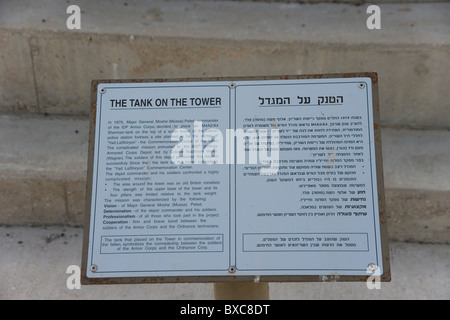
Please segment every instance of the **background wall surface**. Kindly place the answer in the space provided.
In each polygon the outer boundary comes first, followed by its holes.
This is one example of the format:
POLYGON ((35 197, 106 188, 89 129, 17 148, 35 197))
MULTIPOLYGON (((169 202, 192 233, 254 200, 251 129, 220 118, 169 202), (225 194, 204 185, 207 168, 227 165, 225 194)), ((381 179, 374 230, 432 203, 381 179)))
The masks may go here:
MULTIPOLYGON (((0 225, 16 228, 17 234, 41 234, 29 226, 64 226, 75 233, 83 225, 85 196, 88 141, 90 87, 92 79, 135 79, 337 73, 374 71, 378 72, 387 212, 389 237, 401 257, 403 250, 412 250, 417 257, 428 246, 439 245, 438 270, 448 265, 450 238, 450 81, 450 3, 443 1, 371 1, 381 9, 381 29, 370 30, 365 23, 370 16, 366 11, 369 3, 358 1, 96 1, 4 0, 0 3, 0 225), (80 29, 69 29, 66 23, 70 15, 66 11, 70 3, 81 7, 80 29)), ((414 298, 450 297, 448 285, 435 290, 437 295, 420 295, 419 290, 432 291, 424 281, 414 298)), ((0 287, 0 298, 28 297, 10 289, 17 286, 9 282, 0 287)), ((277 297, 287 298, 279 286, 271 286, 271 293, 277 297)), ((408 297, 405 291, 393 290, 392 296, 398 298, 408 297)), ((0 249, 2 255, 13 248, 3 244, 0 249)), ((7 242, 8 228, 0 229, 7 242)), ((285 288, 296 291, 294 283, 285 288)), ((296 293, 291 298, 305 297, 296 293)))

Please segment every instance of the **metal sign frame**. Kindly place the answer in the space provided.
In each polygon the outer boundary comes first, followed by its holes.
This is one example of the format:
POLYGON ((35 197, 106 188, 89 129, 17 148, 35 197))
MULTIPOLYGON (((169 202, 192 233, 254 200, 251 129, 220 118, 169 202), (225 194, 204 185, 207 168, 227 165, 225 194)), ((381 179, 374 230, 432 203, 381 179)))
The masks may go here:
MULTIPOLYGON (((378 78, 375 72, 365 72, 361 73, 324 74, 308 75, 293 75, 258 77, 234 77, 200 78, 154 79, 138 80, 134 79, 124 80, 93 80, 91 87, 90 123, 86 195, 86 202, 81 271, 81 284, 105 284, 163 283, 186 282, 194 282, 255 281, 255 276, 242 275, 210 276, 178 276, 156 277, 126 277, 92 278, 87 276, 87 258, 90 242, 89 235, 91 216, 91 207, 95 143, 96 121, 98 85, 106 83, 130 83, 175 82, 235 81, 271 80, 312 79, 357 78, 365 77, 371 79, 372 87, 373 122, 374 135, 376 171, 377 176, 378 204, 382 255, 381 259, 383 263, 383 274, 379 276, 380 281, 387 282, 391 280, 388 238, 385 205, 383 171, 380 126, 380 114, 378 94, 378 78)), ((313 275, 264 275, 258 276, 258 281, 263 282, 311 282, 336 281, 366 281, 372 275, 368 274, 367 276, 339 275, 332 277, 313 275)))

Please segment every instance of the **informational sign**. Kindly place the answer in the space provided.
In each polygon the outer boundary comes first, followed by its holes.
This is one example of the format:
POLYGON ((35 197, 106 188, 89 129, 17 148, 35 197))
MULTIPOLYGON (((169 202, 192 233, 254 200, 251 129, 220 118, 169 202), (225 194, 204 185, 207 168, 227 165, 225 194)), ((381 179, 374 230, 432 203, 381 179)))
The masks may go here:
POLYGON ((377 79, 375 73, 257 78, 187 79, 148 81, 123 81, 113 80, 93 82, 86 224, 83 254, 83 283, 192 282, 223 281, 283 281, 364 280, 376 272, 384 280, 389 280, 388 248, 385 228, 381 149, 378 121, 377 79))

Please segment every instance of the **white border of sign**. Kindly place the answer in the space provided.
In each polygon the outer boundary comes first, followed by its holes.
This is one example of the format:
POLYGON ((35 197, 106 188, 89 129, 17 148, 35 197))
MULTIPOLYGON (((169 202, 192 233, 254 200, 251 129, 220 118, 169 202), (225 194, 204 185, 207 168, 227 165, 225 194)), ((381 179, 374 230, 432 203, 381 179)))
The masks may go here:
MULTIPOLYGON (((175 276, 115 277, 103 277, 95 278, 87 276, 90 271, 87 266, 89 247, 91 246, 90 231, 92 227, 91 206, 93 180, 96 132, 98 86, 102 84, 143 83, 211 82, 218 81, 227 81, 231 83, 248 81, 248 85, 255 81, 268 80, 319 79, 366 78, 371 78, 373 117, 373 141, 375 148, 375 157, 377 181, 375 186, 378 192, 378 204, 381 252, 380 254, 384 273, 380 275, 380 281, 390 281, 390 272, 389 253, 384 198, 384 190, 380 131, 379 124, 378 80, 376 73, 351 73, 347 74, 312 75, 292 76, 250 77, 205 78, 191 79, 164 79, 142 80, 96 80, 92 81, 91 100, 89 151, 87 182, 85 226, 82 259, 82 284, 144 283, 161 282, 209 282, 232 281, 255 281, 255 277, 262 282, 272 282, 297 281, 312 282, 328 280, 337 281, 366 281, 373 274, 368 271, 367 275, 354 275, 348 274, 336 275, 318 275, 314 274, 298 275, 290 275, 288 270, 285 274, 270 275, 257 270, 243 275, 237 275, 233 272, 223 276, 210 276, 206 275, 196 276, 175 276)), ((256 239, 257 235, 247 234, 249 240, 256 239)))

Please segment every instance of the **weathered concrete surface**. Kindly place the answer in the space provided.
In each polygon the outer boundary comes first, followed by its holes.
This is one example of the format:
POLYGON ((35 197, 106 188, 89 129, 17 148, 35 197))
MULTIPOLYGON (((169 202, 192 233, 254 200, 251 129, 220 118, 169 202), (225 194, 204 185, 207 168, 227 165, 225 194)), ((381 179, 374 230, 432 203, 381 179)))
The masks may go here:
MULTIPOLYGON (((337 3, 352 4, 356 6, 360 6, 366 4, 372 4, 395 3, 403 3, 401 4, 414 3, 440 2, 444 2, 447 0, 369 0, 371 1, 365 0, 228 0, 231 1, 239 1, 246 2, 244 1, 259 2, 269 2, 292 3, 300 3, 304 4, 306 3, 310 4, 325 3, 337 3)), ((224 1, 222 0, 195 0, 198 1, 224 1)))
POLYGON ((417 190, 407 189, 392 189, 388 188, 386 192, 386 208, 388 224, 388 231, 390 238, 399 241, 407 241, 431 243, 445 243, 450 244, 450 191, 444 191, 417 190))
MULTIPOLYGON (((413 3, 441 2, 445 2, 447 0, 369 0, 371 1, 365 0, 229 0, 232 1, 241 1, 264 2, 269 2, 292 3, 303 3, 301 4, 307 3, 311 4, 324 3, 338 3, 351 4, 359 6, 366 4, 373 4, 396 3, 400 3, 404 4, 413 3)), ((196 0, 199 1, 223 1, 221 0, 196 0)))
MULTIPOLYGON (((57 227, 37 228, 15 227, 8 228, 0 227, 0 256, 2 257, 0 265, 0 299, 160 299, 164 300, 177 299, 213 299, 213 284, 151 284, 129 285, 83 286, 79 289, 68 290, 66 283, 70 274, 66 273, 68 265, 81 265, 82 228, 57 227)), ((368 290, 365 282, 347 283, 270 283, 270 299, 431 299, 450 299, 450 259, 450 246, 446 245, 391 242, 390 247, 392 281, 388 283, 381 283, 381 289, 368 290)))
POLYGON ((448 131, 426 130, 403 130, 384 128, 382 130, 383 157, 388 161, 384 169, 385 179, 385 185, 397 189, 421 189, 441 191, 450 190, 450 173, 445 169, 450 163, 449 159, 450 153, 450 135, 448 131))
MULTIPOLYGON (((0 210, 0 224, 15 225, 31 224, 36 225, 63 224, 68 225, 82 225, 84 219, 88 139, 88 119, 68 117, 2 115, 0 119, 0 202, 2 206, 0 210)), ((389 238, 396 240, 443 243, 450 243, 450 161, 450 131, 445 131, 393 129, 382 128, 383 158, 389 238)))
POLYGON ((0 224, 74 224, 79 225, 82 221, 81 217, 84 212, 88 140, 88 120, 69 117, 61 118, 35 117, 8 115, 1 115, 0 120, 0 201, 1 205, 0 214, 0 224))
POLYGON ((33 180, 38 179, 59 180, 64 176, 64 180, 80 180, 85 173, 87 161, 89 121, 85 118, 67 117, 57 117, 9 114, 2 114, 0 118, 0 177, 13 177, 17 179, 28 179, 33 180))
POLYGON ((365 25, 367 17, 364 6, 325 3, 313 5, 217 1, 186 2, 168 1, 136 1, 125 6, 123 1, 110 1, 106 7, 101 1, 78 1, 82 11, 81 30, 67 30, 66 25, 66 2, 20 0, 16 1, 7 0, 0 3, 0 73, 6 75, 0 78, 0 110, 7 111, 29 110, 42 113, 88 115, 90 80, 100 78, 152 78, 298 74, 371 71, 378 71, 382 124, 387 126, 429 128, 450 128, 449 101, 446 97, 450 79, 445 70, 450 70, 450 3, 434 3, 382 4, 382 30, 368 30, 365 25))
MULTIPOLYGON (((390 240, 450 244, 450 109, 448 90, 450 86, 450 4, 425 1, 374 0, 381 8, 382 30, 370 31, 365 26, 367 5, 321 3, 313 5, 284 2, 270 3, 243 1, 107 1, 76 1, 82 11, 81 30, 67 30, 67 1, 3 0, 0 6, 0 225, 82 225, 84 218, 88 132, 88 114, 91 80, 102 78, 166 78, 291 74, 378 71, 380 97, 388 230, 390 240), (425 128, 429 130, 410 130, 405 128, 425 128)), ((88 298, 111 299, 128 298, 147 299, 211 299, 213 290, 212 284, 143 285, 98 287, 84 287, 80 290, 68 290, 65 285, 67 265, 81 263, 81 229, 56 227, 44 228, 0 227, 0 299, 69 299, 88 298)), ((270 284, 271 299, 343 298, 372 299, 446 299, 450 298, 448 245, 430 245, 393 242, 391 246, 392 283, 382 285, 382 290, 367 290, 364 283, 270 284)))

